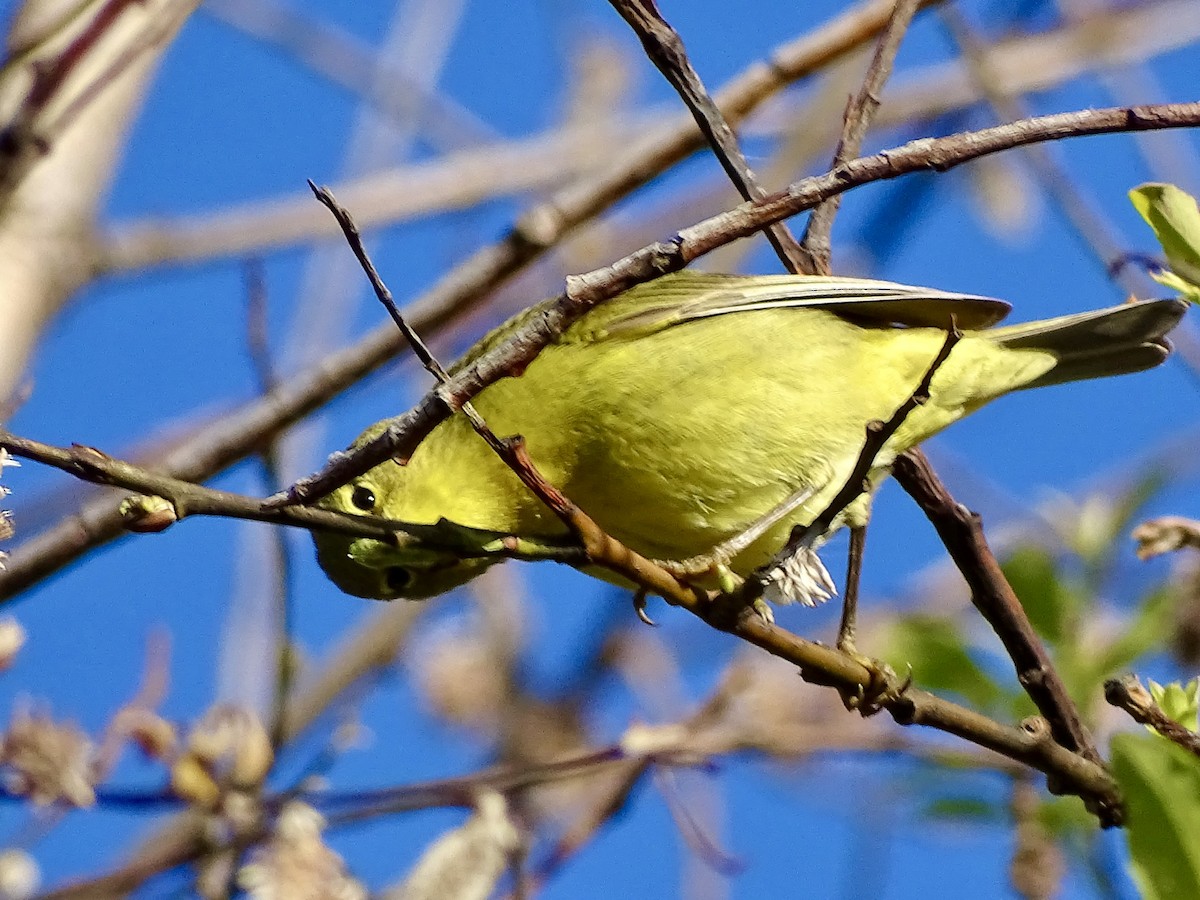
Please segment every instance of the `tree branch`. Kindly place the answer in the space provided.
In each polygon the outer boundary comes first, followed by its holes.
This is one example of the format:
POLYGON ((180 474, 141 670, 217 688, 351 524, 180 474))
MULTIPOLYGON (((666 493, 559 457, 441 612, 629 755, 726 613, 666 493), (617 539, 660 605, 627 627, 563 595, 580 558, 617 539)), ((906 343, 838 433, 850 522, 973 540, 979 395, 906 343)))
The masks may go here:
POLYGON ((1108 703, 1127 712, 1136 721, 1150 727, 1160 735, 1200 758, 1200 735, 1170 718, 1155 701, 1151 694, 1134 674, 1120 678, 1110 679, 1104 683, 1105 697, 1108 703))
POLYGON ((680 269, 710 251, 859 185, 932 169, 940 172, 992 153, 1035 143, 1091 135, 1200 125, 1200 102, 1078 111, 1035 117, 978 131, 912 141, 900 147, 849 162, 831 172, 800 181, 760 201, 750 202, 680 231, 672 241, 655 243, 602 269, 568 279, 567 290, 545 312, 498 347, 479 358, 395 421, 377 438, 352 453, 334 453, 325 469, 296 483, 286 495, 268 500, 269 505, 311 502, 390 457, 407 457, 437 424, 495 380, 526 368, 543 348, 594 307, 637 284, 680 269))
MULTIPOLYGON (((897 0, 886 28, 881 36, 859 92, 849 100, 844 116, 843 129, 830 168, 831 172, 859 154, 866 134, 878 108, 883 87, 891 73, 901 41, 918 9, 923 5, 919 0, 897 0)), ((840 204, 840 195, 835 195, 814 208, 807 223, 801 246, 805 273, 827 275, 831 273, 831 232, 840 204)))
MULTIPOLYGON (((681 97, 729 178, 744 200, 760 200, 767 196, 750 167, 729 124, 706 90, 699 76, 687 56, 682 38, 660 13, 653 0, 610 0, 613 6, 637 34, 647 55, 681 97)), ((787 270, 794 273, 803 272, 803 252, 784 222, 775 222, 763 230, 787 270)))
POLYGON ((1048 722, 1055 740, 1093 762, 1099 762, 1100 756, 1045 648, 1004 576, 983 534, 980 517, 954 501, 919 450, 911 450, 897 458, 892 471, 896 479, 927 515, 971 589, 972 602, 996 632, 1015 667, 1018 680, 1048 722))

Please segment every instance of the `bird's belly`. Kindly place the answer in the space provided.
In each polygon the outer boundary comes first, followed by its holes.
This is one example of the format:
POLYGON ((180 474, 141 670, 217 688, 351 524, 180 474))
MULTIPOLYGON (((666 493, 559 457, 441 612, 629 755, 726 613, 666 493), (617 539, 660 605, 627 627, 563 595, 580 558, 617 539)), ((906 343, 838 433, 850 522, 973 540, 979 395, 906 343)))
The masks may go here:
MULTIPOLYGON (((916 385, 939 346, 939 333, 888 335, 906 346, 892 346, 880 354, 850 324, 831 316, 765 312, 689 324, 633 341, 551 348, 521 378, 498 384, 496 410, 506 409, 504 430, 524 434, 535 463, 562 476, 556 485, 612 535, 645 556, 677 560, 707 554, 717 546, 740 535, 799 490, 812 492, 802 505, 760 537, 734 566, 739 571, 761 563, 782 545, 792 525, 810 523, 840 488, 861 450, 868 421, 887 418, 916 385)), ((929 416, 936 403, 916 411, 907 425, 929 416)))

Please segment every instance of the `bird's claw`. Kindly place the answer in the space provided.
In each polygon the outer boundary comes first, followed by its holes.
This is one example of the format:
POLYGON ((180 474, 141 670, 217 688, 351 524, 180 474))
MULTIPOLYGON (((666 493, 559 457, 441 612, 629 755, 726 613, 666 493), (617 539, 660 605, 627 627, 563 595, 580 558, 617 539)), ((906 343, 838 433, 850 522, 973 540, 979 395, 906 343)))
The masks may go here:
POLYGON ((650 618, 646 611, 648 599, 646 590, 640 589, 633 594, 633 604, 635 612, 641 622, 652 627, 656 627, 657 623, 650 618))
POLYGON ((897 674, 888 664, 859 653, 852 645, 842 645, 838 647, 868 671, 867 683, 857 685, 852 689, 844 689, 840 691, 842 701, 847 710, 857 711, 865 718, 875 714, 901 698, 912 685, 912 673, 911 666, 903 681, 897 683, 897 674))
POLYGON ((753 612, 759 616, 767 625, 775 625, 775 618, 770 604, 764 598, 760 597, 755 599, 751 605, 753 612))

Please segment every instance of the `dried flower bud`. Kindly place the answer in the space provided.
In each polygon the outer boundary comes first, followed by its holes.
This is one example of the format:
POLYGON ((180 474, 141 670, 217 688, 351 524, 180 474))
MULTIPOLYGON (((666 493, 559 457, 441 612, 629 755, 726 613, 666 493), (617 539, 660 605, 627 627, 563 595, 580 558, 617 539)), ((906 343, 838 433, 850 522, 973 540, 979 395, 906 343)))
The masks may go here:
POLYGON ((86 734, 73 723, 56 723, 44 714, 19 708, 14 714, 0 749, 0 762, 6 769, 7 787, 11 792, 28 796, 35 804, 44 805, 61 802, 80 807, 91 806, 95 800, 94 783, 93 744, 86 734))
POLYGON ((217 782, 236 788, 257 788, 265 779, 273 763, 273 752, 268 734, 257 715, 247 710, 231 706, 218 706, 208 712, 192 730, 187 739, 183 758, 191 758, 217 782))
POLYGON ((139 533, 155 533, 164 531, 178 520, 177 512, 171 501, 158 496, 134 495, 123 500, 119 508, 123 526, 129 531, 139 533))
POLYGON ((8 670, 14 662, 17 654, 26 641, 26 631, 13 616, 0 617, 0 671, 8 670))
POLYGON ((192 805, 208 809, 215 809, 221 797, 221 789, 207 769, 194 755, 184 754, 171 766, 170 779, 172 793, 192 805))
POLYGON ((250 854, 248 863, 238 873, 238 884, 255 900, 365 900, 367 893, 364 887, 347 873, 342 858, 324 844, 322 837, 324 820, 314 809, 300 802, 290 802, 280 813, 270 838, 250 854))

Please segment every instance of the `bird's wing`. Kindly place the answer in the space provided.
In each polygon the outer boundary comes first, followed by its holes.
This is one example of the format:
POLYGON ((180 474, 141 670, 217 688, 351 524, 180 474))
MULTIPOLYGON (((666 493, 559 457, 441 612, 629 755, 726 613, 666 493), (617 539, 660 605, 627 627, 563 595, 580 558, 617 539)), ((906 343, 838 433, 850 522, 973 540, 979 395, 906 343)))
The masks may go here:
POLYGON ((685 322, 733 313, 776 308, 807 308, 831 311, 861 322, 877 325, 949 327, 952 321, 961 329, 972 330, 986 328, 1001 320, 1012 307, 1001 300, 865 279, 809 276, 735 276, 680 272, 634 288, 588 314, 563 336, 567 342, 638 336, 685 322))
MULTIPOLYGON (((1002 319, 1010 310, 1010 304, 995 299, 865 279, 833 277, 782 275, 748 277, 683 271, 635 287, 590 311, 557 339, 557 343, 586 343, 609 339, 632 338, 685 322, 731 313, 774 308, 812 308, 832 311, 857 321, 879 325, 949 327, 953 319, 959 329, 985 329, 1002 319)), ((453 374, 498 345, 557 300, 552 297, 515 315, 479 340, 450 368, 453 374)))

